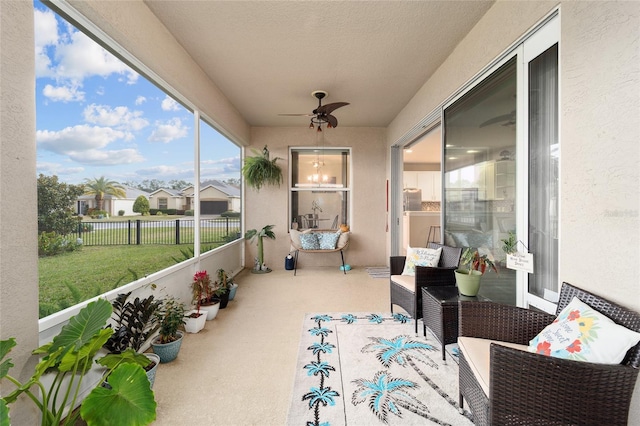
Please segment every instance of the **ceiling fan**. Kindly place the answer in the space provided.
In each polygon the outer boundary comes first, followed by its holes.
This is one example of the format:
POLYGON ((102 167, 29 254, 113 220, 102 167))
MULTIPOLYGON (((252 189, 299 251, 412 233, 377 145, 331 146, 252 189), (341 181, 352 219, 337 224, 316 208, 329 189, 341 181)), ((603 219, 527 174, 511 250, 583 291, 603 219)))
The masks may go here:
POLYGON ((315 91, 310 94, 318 100, 318 107, 309 114, 278 114, 282 116, 304 116, 311 117, 310 121, 309 128, 315 128, 317 125, 317 132, 322 132, 321 125, 326 123, 328 128, 335 128, 338 124, 337 118, 331 114, 336 109, 350 104, 346 102, 338 102, 322 105, 322 99, 329 95, 324 91, 315 91))
POLYGON ((500 125, 507 127, 512 126, 516 124, 516 110, 512 110, 510 113, 497 116, 485 121, 479 125, 480 128, 488 126, 494 124, 503 123, 500 125))

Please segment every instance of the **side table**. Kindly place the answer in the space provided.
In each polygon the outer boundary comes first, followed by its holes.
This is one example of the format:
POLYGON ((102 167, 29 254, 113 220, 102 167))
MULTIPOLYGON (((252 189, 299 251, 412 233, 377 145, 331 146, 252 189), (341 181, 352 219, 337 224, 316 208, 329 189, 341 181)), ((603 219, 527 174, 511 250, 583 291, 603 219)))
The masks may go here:
POLYGON ((458 300, 473 301, 487 301, 487 298, 480 296, 473 297, 460 295, 456 286, 434 286, 434 287, 422 287, 423 331, 426 337, 426 328, 429 328, 441 343, 442 347, 442 359, 445 360, 446 356, 445 345, 457 342, 458 332, 458 300))

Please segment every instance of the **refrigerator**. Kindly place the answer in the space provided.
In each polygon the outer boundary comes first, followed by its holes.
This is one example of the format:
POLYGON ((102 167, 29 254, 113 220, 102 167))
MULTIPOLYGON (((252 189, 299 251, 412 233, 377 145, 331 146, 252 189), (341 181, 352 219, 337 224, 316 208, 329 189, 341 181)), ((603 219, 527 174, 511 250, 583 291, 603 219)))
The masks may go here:
POLYGON ((403 192, 403 211, 422 211, 422 200, 421 189, 413 188, 405 188, 403 192))

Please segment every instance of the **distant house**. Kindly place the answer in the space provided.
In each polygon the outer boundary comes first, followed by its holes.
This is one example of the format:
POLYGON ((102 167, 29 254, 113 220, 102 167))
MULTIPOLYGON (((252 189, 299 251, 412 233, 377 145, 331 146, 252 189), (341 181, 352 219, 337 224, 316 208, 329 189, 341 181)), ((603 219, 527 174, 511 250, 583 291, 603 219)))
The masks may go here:
MULTIPOLYGON (((215 180, 210 180, 202 183, 200 191, 200 210, 201 214, 210 215, 220 214, 230 210, 240 212, 240 188, 215 180)), ((194 186, 189 186, 181 190, 177 190, 162 188, 155 191, 149 195, 150 209, 163 209, 194 210, 194 186)))
MULTIPOLYGON (((119 198, 109 195, 105 195, 103 202, 103 209, 112 216, 117 215, 120 210, 124 210, 124 215, 130 216, 139 214, 134 212, 133 211, 133 205, 138 196, 142 195, 149 199, 150 195, 148 192, 135 188, 123 185, 126 195, 124 198, 119 198)), ((87 213, 88 209, 93 208, 97 208, 97 203, 94 195, 81 195, 76 202, 76 212, 83 215, 87 213)))

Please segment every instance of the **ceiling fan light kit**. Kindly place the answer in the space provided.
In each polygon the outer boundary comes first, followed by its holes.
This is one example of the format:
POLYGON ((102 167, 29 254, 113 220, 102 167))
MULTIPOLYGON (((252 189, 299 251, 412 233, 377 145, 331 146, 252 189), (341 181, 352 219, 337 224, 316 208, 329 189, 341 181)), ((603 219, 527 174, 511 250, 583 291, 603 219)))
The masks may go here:
POLYGON ((326 124, 327 128, 335 128, 338 124, 337 118, 331 114, 336 109, 350 104, 346 102, 338 102, 322 105, 322 99, 328 96, 328 92, 319 90, 315 90, 311 94, 314 98, 318 99, 318 107, 313 110, 311 114, 279 114, 286 116, 307 116, 311 117, 309 127, 311 129, 316 128, 316 132, 322 132, 322 125, 326 124))

